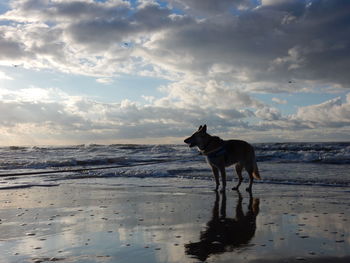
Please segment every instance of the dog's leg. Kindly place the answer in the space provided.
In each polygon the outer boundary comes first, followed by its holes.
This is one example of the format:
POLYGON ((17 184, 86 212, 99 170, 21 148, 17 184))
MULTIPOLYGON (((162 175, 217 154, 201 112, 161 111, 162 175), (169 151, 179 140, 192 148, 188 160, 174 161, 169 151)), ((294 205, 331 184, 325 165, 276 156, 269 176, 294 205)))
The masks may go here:
POLYGON ((220 183, 219 178, 219 174, 218 170, 215 166, 211 166, 213 174, 216 184, 215 192, 216 191, 217 191, 219 187, 220 183))
POLYGON ((242 173, 242 167, 241 165, 237 163, 235 166, 235 169, 238 176, 238 183, 234 188, 233 186, 232 190, 238 190, 243 180, 242 173))
POLYGON ((253 176, 253 172, 252 171, 248 171, 249 177, 250 178, 249 185, 246 189, 247 192, 251 192, 252 190, 252 186, 254 178, 253 176))
POLYGON ((223 167, 220 167, 220 171, 222 179, 222 187, 221 192, 224 192, 226 189, 226 175, 225 166, 221 166, 223 167))

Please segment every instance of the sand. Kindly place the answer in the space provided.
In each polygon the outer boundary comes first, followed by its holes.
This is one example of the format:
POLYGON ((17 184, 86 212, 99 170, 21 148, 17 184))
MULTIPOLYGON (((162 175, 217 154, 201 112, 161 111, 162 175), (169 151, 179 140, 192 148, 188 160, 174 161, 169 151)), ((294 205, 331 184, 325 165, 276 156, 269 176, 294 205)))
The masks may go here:
POLYGON ((0 262, 116 262, 120 263, 153 262, 331 262, 350 262, 350 188, 259 184, 254 185, 252 197, 244 191, 244 184, 241 192, 227 191, 225 195, 213 192, 211 181, 167 178, 146 179, 136 178, 104 178, 63 181, 56 187, 37 187, 0 190, 0 262))

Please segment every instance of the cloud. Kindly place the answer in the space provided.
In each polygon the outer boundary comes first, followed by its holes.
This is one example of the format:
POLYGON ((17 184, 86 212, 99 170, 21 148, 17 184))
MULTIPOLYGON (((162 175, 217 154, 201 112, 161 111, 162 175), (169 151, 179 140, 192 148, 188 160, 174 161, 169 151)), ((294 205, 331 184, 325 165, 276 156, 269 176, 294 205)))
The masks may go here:
POLYGON ((219 82, 211 80, 204 84, 201 80, 187 80, 185 79, 169 85, 163 89, 168 95, 156 101, 155 104, 164 106, 170 103, 180 108, 184 108, 221 109, 226 110, 248 107, 259 108, 264 104, 251 97, 248 93, 227 85, 225 82, 219 82))
MULTIPOLYGON (((209 98, 224 91, 228 88, 217 83, 209 83, 204 94, 199 99, 196 93, 178 93, 187 98, 177 96, 178 90, 165 99, 152 98, 146 105, 128 100, 124 100, 118 103, 104 103, 85 97, 70 95, 58 89, 44 89, 33 87, 16 91, 0 89, 0 109, 2 113, 0 120, 0 130, 10 143, 15 138, 29 138, 33 142, 45 140, 50 143, 63 144, 68 142, 82 143, 86 142, 109 143, 128 140, 133 141, 146 138, 150 141, 159 142, 167 138, 172 138, 170 142, 181 142, 181 138, 191 133, 198 125, 207 123, 210 128, 208 132, 230 138, 239 134, 240 138, 251 140, 279 140, 307 138, 318 139, 323 136, 330 138, 335 135, 344 137, 348 133, 350 121, 350 95, 344 100, 337 98, 320 104, 299 108, 296 114, 283 116, 279 110, 252 98, 244 92, 239 92, 227 95, 230 105, 216 105, 219 101, 209 98), (199 103, 201 98, 203 103, 199 103)), ((186 89, 185 86, 176 87, 173 83, 172 88, 186 89)))
POLYGON ((0 33, 0 51, 1 49, 0 56, 0 60, 15 60, 19 59, 24 56, 24 53, 23 46, 19 43, 10 37, 6 38, 3 34, 4 33, 0 33))
POLYGON ((3 127, 14 127, 18 125, 26 124, 49 127, 62 130, 68 130, 76 127, 80 128, 88 123, 88 122, 81 117, 70 110, 74 97, 68 98, 68 96, 61 91, 52 89, 51 90, 32 87, 32 88, 23 89, 18 91, 14 91, 3 89, 0 90, 0 107, 2 114, 0 118, 0 125, 3 127))
POLYGON ((2 113, 0 120, 0 124, 3 126, 11 127, 15 126, 19 124, 30 124, 45 125, 54 127, 58 127, 66 129, 72 128, 77 125, 77 126, 81 126, 83 122, 82 119, 69 113, 65 111, 60 104, 56 103, 43 103, 21 102, 0 102, 0 108, 2 113))
POLYGON ((174 78, 177 73, 184 74, 188 77, 205 76, 210 79, 238 82, 248 90, 275 92, 300 90, 311 82, 348 87, 349 79, 346 69, 350 66, 348 60, 344 59, 349 52, 350 44, 346 36, 350 33, 348 16, 349 2, 341 0, 327 1, 323 0, 305 1, 262 1, 261 5, 253 5, 251 1, 199 1, 195 0, 187 1, 177 0, 169 1, 168 7, 160 6, 157 2, 147 1, 134 5, 126 1, 37 1, 28 0, 24 1, 12 1, 11 9, 0 16, 0 19, 14 22, 2 27, 0 38, 1 59, 23 59, 27 67, 51 67, 62 71, 102 77, 110 77, 118 73, 137 72, 141 74, 148 67, 163 69, 164 77, 174 78), (298 85, 291 87, 285 84, 291 79, 297 80, 298 85), (178 8, 182 12, 175 12, 172 7, 178 8), (196 15, 201 12, 200 18, 196 15))
POLYGON ((109 78, 100 78, 96 79, 97 82, 103 84, 109 84, 113 83, 113 79, 109 78))
POLYGON ((329 100, 319 104, 311 105, 298 108, 296 113, 284 116, 282 116, 278 110, 273 108, 260 109, 256 111, 256 116, 263 120, 251 125, 251 128, 256 131, 268 131, 272 133, 278 132, 289 133, 287 137, 296 139, 297 138, 310 138, 313 140, 322 140, 326 139, 331 140, 338 140, 343 138, 347 140, 350 137, 345 133, 349 132, 350 126, 350 94, 347 94, 345 100, 339 97, 329 100))
POLYGON ((0 72, 0 80, 13 80, 13 78, 9 76, 5 73, 1 71, 0 72))
MULTIPOLYGON (((345 101, 338 98, 319 104, 298 108, 295 114, 283 115, 280 110, 255 98, 254 93, 282 93, 305 92, 326 87, 349 88, 350 76, 347 71, 350 66, 348 55, 350 51, 349 1, 339 0, 328 1, 324 0, 296 1, 287 0, 239 1, 227 0, 219 1, 173 0, 160 4, 155 1, 143 1, 133 2, 117 0, 99 1, 77 0, 12 0, 8 11, 0 15, 0 65, 22 64, 25 69, 50 69, 66 73, 93 76, 99 83, 108 84, 122 74, 131 74, 169 79, 171 84, 162 87, 163 97, 147 97, 146 104, 127 100, 108 104, 47 89, 24 88, 19 92, 1 91, 1 107, 6 113, 0 120, 4 128, 18 125, 34 127, 44 127, 74 136, 75 131, 83 138, 106 137, 127 138, 167 136, 181 136, 190 131, 192 126, 204 123, 216 127, 215 132, 226 134, 234 131, 277 132, 285 129, 303 132, 320 127, 348 129, 349 123, 349 94, 345 101)), ((285 105, 286 100, 273 97, 272 102, 285 105)), ((3 73, 0 78, 10 80, 3 73)))
POLYGON ((76 19, 80 20, 100 17, 104 17, 107 19, 116 16, 130 8, 130 4, 128 2, 119 0, 106 1, 102 2, 96 1, 74 0, 70 1, 60 0, 12 0, 10 3, 11 9, 3 15, 3 19, 7 19, 22 22, 37 22, 48 21, 61 22, 59 21, 67 22, 76 19), (24 12, 28 14, 27 16, 23 16, 24 12))
POLYGON ((168 2, 175 6, 185 10, 186 12, 190 12, 197 15, 201 14, 208 15, 216 15, 222 13, 231 12, 229 11, 237 8, 240 9, 245 9, 253 7, 252 2, 245 0, 224 0, 220 1, 202 0, 172 0, 168 2))
POLYGON ((340 97, 330 100, 320 104, 302 107, 299 108, 296 114, 291 117, 291 119, 303 121, 309 123, 310 127, 313 128, 327 127, 338 128, 345 127, 350 125, 350 94, 348 94, 344 102, 342 100, 340 97))
POLYGON ((257 110, 255 114, 256 114, 257 117, 263 120, 270 120, 275 121, 281 119, 281 114, 279 110, 275 108, 268 107, 264 107, 264 108, 257 110))
POLYGON ((45 130, 52 136, 52 140, 67 136, 67 138, 75 137, 80 133, 80 139, 86 138, 90 140, 101 140, 106 142, 121 139, 179 137, 192 132, 193 125, 197 123, 207 123, 220 132, 227 131, 228 126, 244 127, 248 125, 244 119, 255 114, 251 111, 228 108, 224 107, 220 110, 202 105, 195 107, 179 107, 175 104, 165 105, 155 100, 152 104, 145 105, 127 100, 123 100, 119 103, 104 103, 78 96, 71 96, 58 89, 43 89, 34 87, 17 91, 1 89, 0 96, 0 108, 3 113, 0 118, 0 126, 3 131, 11 132, 15 136, 24 131, 26 127, 30 128, 32 136, 40 134, 45 130))
POLYGON ((278 104, 287 104, 288 103, 287 100, 282 99, 274 97, 273 99, 272 97, 272 101, 278 104))

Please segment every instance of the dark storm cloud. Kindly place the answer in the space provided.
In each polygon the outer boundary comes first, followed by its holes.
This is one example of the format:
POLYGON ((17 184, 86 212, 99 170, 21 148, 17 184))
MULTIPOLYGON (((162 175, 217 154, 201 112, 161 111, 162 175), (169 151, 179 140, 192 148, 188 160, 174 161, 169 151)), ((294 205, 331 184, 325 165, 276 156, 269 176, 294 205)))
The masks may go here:
MULTIPOLYGON (((278 83, 285 83, 290 79, 306 80, 332 84, 337 83, 347 87, 350 79, 346 69, 350 67, 350 62, 347 58, 350 53, 350 2, 342 0, 324 1, 279 1, 279 4, 263 6, 245 12, 239 16, 226 16, 219 18, 209 18, 197 23, 193 23, 179 29, 170 30, 166 36, 153 44, 159 48, 148 51, 157 59, 162 54, 176 51, 180 53, 189 54, 192 58, 189 63, 183 64, 179 60, 179 67, 205 74, 209 72, 214 64, 224 64, 232 67, 232 71, 228 71, 226 75, 237 76, 236 81, 240 77, 238 73, 243 69, 248 75, 248 82, 262 82, 266 81, 278 83)), ((263 90, 263 86, 258 87, 263 90)))
POLYGON ((5 38, 0 32, 0 60, 8 60, 12 59, 15 60, 20 58, 25 55, 24 54, 23 46, 19 43, 18 42, 11 39, 5 38))
POLYGON ((60 21, 72 19, 78 20, 82 19, 103 18, 108 19, 119 15, 129 11, 130 6, 127 2, 119 1, 111 1, 106 3, 100 2, 78 0, 66 1, 44 0, 15 0, 11 1, 12 10, 9 12, 13 14, 27 13, 28 17, 35 17, 43 19, 45 21, 60 21))
POLYGON ((67 33, 71 36, 73 40, 87 46, 94 46, 98 49, 102 49, 107 48, 112 45, 115 45, 123 41, 135 40, 138 37, 146 36, 150 34, 155 33, 164 29, 168 30, 175 27, 190 21, 190 18, 183 18, 173 19, 171 16, 171 11, 154 4, 149 4, 141 7, 136 10, 122 13, 118 15, 107 18, 103 16, 92 19, 84 19, 75 22, 73 21, 67 28, 67 33))
MULTIPOLYGON (((290 58, 290 61, 287 60, 279 65, 281 68, 277 69, 276 73, 283 72, 286 76, 286 73, 290 73, 292 77, 303 79, 315 80, 321 82, 340 83, 347 87, 350 79, 348 74, 346 74, 346 68, 350 66, 350 61, 345 59, 350 53, 350 40, 348 36, 350 35, 350 2, 342 0, 329 1, 325 0, 319 1, 310 1, 302 11, 299 7, 295 17, 296 18, 292 18, 291 22, 281 26, 283 31, 286 35, 289 45, 285 45, 285 50, 289 51, 294 48, 296 52, 294 59, 289 54, 283 58, 290 58), (295 69, 289 67, 298 60, 295 69)), ((292 13, 293 9, 284 11, 292 13)))

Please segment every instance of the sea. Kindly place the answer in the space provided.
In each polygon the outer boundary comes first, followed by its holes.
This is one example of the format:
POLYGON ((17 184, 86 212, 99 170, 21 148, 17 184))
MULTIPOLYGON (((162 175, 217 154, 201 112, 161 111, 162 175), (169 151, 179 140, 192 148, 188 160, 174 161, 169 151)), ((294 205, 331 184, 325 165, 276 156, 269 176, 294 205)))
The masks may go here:
MULTIPOLYGON (((52 186, 90 178, 170 178, 198 180, 213 180, 210 167, 206 164, 205 157, 200 155, 197 149, 190 148, 186 145, 137 145, 120 144, 104 145, 91 144, 87 145, 60 146, 0 147, 0 190, 40 186, 52 186)), ((261 143, 253 144, 256 153, 258 165, 262 179, 256 184, 278 184, 307 185, 311 187, 323 186, 330 187, 350 187, 350 142, 341 142, 319 143, 302 142, 298 143, 261 143)), ((236 181, 236 176, 232 169, 227 168, 228 181, 236 181)), ((246 182, 249 176, 244 176, 246 182)))

